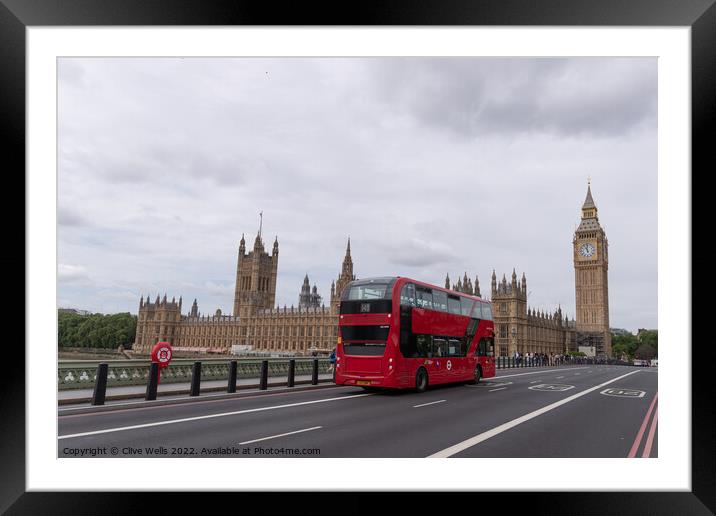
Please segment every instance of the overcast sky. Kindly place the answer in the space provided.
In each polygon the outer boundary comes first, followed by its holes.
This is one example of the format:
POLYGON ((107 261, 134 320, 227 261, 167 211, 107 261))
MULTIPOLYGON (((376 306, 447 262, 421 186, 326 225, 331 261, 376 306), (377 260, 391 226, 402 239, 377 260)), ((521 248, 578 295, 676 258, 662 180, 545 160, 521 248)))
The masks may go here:
POLYGON ((591 175, 593 196, 609 241, 610 326, 630 329, 657 328, 657 60, 652 58, 506 59, 469 58, 171 59, 59 59, 58 240, 58 305, 94 311, 137 313, 140 295, 183 296, 185 313, 196 297, 202 313, 232 312, 238 242, 243 232, 251 249, 263 210, 263 234, 268 251, 276 235, 280 246, 277 304, 295 305, 305 273, 328 304, 331 281, 338 276, 349 235, 356 277, 402 275, 442 285, 447 272, 451 278, 479 275, 483 295, 489 296, 491 272, 527 274, 530 307, 552 311, 559 305, 573 319, 575 304, 572 238, 591 175))

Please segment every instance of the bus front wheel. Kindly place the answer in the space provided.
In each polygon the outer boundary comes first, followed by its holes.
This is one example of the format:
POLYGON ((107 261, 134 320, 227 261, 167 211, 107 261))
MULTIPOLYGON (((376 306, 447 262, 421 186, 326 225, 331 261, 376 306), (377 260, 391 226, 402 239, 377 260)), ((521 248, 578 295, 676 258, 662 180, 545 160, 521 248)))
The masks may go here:
POLYGON ((475 367, 474 375, 474 379, 469 383, 474 384, 479 384, 480 381, 482 376, 482 371, 480 366, 479 365, 475 367))
POLYGON ((416 392, 423 392, 427 389, 428 381, 428 377, 427 373, 425 369, 421 367, 418 370, 416 374, 416 392))

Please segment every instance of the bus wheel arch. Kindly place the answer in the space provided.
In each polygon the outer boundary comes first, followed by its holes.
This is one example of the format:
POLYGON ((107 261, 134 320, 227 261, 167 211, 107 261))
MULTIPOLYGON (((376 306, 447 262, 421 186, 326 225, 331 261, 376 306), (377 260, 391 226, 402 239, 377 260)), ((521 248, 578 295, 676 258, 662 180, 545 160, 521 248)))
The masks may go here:
POLYGON ((480 381, 483 375, 482 367, 479 363, 475 368, 474 375, 473 379, 469 382, 472 384, 479 384, 480 381))
POLYGON ((427 389, 428 385, 428 374, 426 369, 422 366, 417 369, 416 375, 416 379, 415 388, 417 392, 423 392, 427 389))

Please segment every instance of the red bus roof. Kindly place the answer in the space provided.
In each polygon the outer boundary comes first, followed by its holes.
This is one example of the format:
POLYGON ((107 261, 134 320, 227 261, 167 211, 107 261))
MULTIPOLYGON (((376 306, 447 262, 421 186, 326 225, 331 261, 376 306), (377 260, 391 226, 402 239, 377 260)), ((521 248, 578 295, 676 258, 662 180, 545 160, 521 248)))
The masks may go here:
POLYGON ((421 286, 439 290, 453 295, 466 297, 486 303, 492 303, 478 296, 461 292, 431 284, 421 281, 406 277, 396 276, 398 277, 373 277, 357 279, 349 283, 349 285, 360 284, 364 282, 369 283, 367 282, 379 280, 387 283, 395 279, 397 285, 399 281, 401 286, 405 283, 411 282, 421 286))

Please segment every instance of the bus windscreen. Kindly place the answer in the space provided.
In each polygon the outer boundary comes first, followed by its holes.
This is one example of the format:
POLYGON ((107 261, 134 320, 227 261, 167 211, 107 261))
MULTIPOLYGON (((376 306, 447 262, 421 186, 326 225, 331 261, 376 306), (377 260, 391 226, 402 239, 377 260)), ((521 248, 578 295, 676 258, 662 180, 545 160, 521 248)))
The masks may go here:
POLYGON ((385 299, 389 297, 390 293, 388 290, 389 284, 387 283, 370 283, 372 284, 356 285, 351 286, 346 300, 370 300, 385 299))

